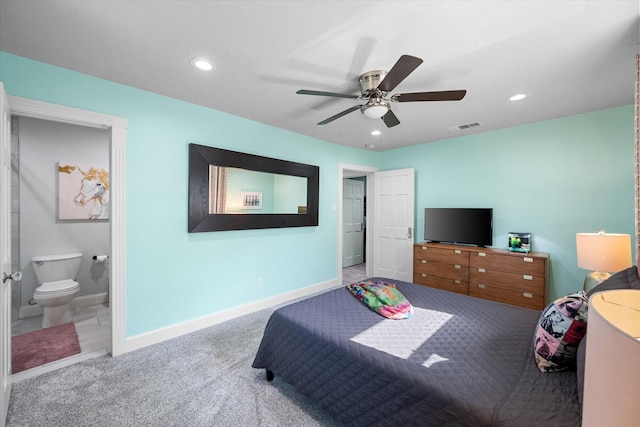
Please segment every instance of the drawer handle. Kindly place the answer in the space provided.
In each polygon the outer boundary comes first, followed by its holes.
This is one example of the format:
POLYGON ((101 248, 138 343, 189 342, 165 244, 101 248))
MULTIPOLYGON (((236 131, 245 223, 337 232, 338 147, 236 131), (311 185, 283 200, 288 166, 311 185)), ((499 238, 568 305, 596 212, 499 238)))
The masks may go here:
POLYGON ((530 257, 524 257, 523 260, 524 262, 528 262, 530 263, 534 262, 534 259, 530 257))
POLYGON ((423 273, 421 273, 421 277, 427 277, 427 274, 423 273))
POLYGON ((425 263, 427 263, 427 260, 420 260, 420 262, 424 264, 425 263))
POLYGON ((427 250, 427 247, 425 246, 421 246, 422 251, 423 250, 427 250))
POLYGON ((454 266, 455 269, 460 269, 461 267, 462 266, 457 264, 455 265, 454 266))
POLYGON ((454 280, 455 285, 456 284, 460 284, 462 282, 459 280, 454 280))
POLYGON ((528 298, 533 298, 533 295, 530 293, 523 293, 523 297, 528 298))
POLYGON ((462 250, 454 250, 454 253, 459 254, 463 253, 460 251, 462 250))
POLYGON ((533 276, 529 275, 523 275, 523 279, 526 280, 533 280, 533 276))
POLYGON ((486 286, 483 284, 478 284, 477 287, 481 289, 485 289, 486 286))
POLYGON ((485 255, 487 254, 483 252, 479 252, 478 255, 478 256, 483 257, 487 256, 485 255))
POLYGON ((486 270, 483 268, 479 268, 476 270, 480 273, 485 273, 486 270))

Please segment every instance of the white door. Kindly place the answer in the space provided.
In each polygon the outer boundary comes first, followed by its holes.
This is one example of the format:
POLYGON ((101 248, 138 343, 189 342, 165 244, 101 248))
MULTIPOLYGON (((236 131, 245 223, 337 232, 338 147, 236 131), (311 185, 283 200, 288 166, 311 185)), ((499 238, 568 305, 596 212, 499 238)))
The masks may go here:
POLYGON ((343 179, 343 268, 363 263, 364 241, 364 182, 360 180, 350 179, 343 179))
MULTIPOLYGON (((11 198, 10 194, 11 188, 11 149, 10 112, 7 97, 2 82, 0 82, 0 109, 1 113, 0 134, 0 260, 0 272, 3 278, 0 288, 0 408, 0 425, 5 425, 11 389, 11 281, 7 276, 12 276, 11 267, 11 198)), ((16 276, 16 280, 20 279, 16 276)))
POLYGON ((374 266, 373 272, 375 276, 413 282, 413 247, 414 217, 414 169, 407 169, 376 172, 374 174, 373 248, 374 266))

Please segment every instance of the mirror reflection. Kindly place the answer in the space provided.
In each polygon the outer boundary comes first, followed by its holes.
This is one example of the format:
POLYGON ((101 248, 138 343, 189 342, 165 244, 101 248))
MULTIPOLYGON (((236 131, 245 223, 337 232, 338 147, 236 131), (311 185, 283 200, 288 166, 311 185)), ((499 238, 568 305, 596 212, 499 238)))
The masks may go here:
POLYGON ((274 228, 318 226, 319 208, 319 167, 311 165, 195 144, 189 144, 189 188, 188 233, 274 228))
POLYGON ((307 177, 270 173, 231 167, 218 166, 211 164, 209 168, 209 214, 307 214, 307 177))

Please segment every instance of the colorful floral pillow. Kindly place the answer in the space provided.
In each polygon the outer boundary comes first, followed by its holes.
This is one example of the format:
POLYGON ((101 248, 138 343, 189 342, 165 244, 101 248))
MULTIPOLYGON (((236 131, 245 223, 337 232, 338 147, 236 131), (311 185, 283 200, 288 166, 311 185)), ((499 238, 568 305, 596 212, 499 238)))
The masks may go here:
POLYGON ((576 365, 576 356, 578 347, 586 332, 587 325, 588 299, 582 290, 557 299, 543 311, 537 326, 534 341, 534 355, 538 369, 542 372, 553 372, 574 369, 576 365))
POLYGON ((388 283, 381 281, 375 283, 370 280, 367 280, 349 284, 347 287, 352 294, 372 310, 384 317, 395 320, 411 318, 414 311, 412 306, 403 294, 398 291, 395 284, 388 283))

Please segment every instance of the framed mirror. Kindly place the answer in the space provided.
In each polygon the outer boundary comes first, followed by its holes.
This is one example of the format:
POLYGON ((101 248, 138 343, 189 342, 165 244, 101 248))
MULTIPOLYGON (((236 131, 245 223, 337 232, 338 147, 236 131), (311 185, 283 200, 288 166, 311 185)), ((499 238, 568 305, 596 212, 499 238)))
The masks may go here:
POLYGON ((305 164, 194 144, 189 144, 189 196, 188 229, 189 233, 215 231, 292 227, 318 226, 319 167, 305 164))

